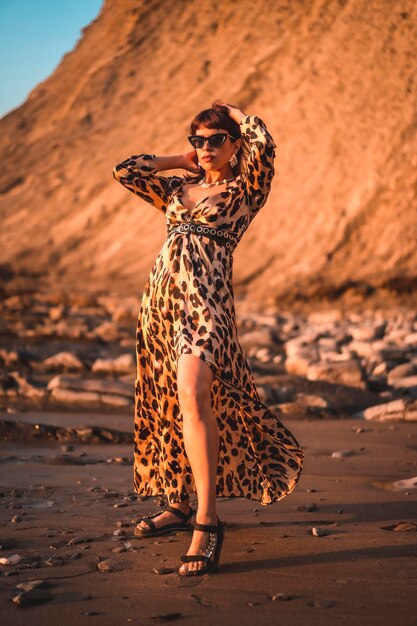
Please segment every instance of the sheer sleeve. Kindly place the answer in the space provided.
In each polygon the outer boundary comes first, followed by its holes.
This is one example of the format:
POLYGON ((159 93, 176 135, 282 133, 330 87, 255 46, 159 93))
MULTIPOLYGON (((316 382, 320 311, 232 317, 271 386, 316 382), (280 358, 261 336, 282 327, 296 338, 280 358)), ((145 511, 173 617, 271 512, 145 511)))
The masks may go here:
POLYGON ((254 115, 249 115, 241 120, 240 127, 242 136, 248 145, 249 153, 246 162, 246 172, 242 177, 243 182, 250 206, 251 214, 254 216, 265 203, 270 191, 272 179, 275 173, 274 162, 276 145, 265 124, 262 119, 254 115))
POLYGON ((182 178, 178 176, 162 176, 156 174, 157 170, 153 163, 154 154, 141 154, 131 156, 115 166, 113 169, 113 177, 130 191, 155 207, 165 214, 173 191, 181 182, 182 178))

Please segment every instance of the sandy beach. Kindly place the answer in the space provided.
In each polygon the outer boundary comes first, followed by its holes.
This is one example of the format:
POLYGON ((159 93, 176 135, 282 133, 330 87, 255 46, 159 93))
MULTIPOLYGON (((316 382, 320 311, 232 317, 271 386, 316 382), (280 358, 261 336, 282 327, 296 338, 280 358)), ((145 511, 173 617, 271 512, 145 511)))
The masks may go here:
MULTIPOLYGON (((137 499, 132 490, 131 444, 63 445, 56 442, 3 442, 1 448, 1 492, 2 556, 19 555, 23 558, 16 566, 1 565, 2 611, 5 624, 65 624, 149 624, 167 621, 196 625, 226 624, 236 620, 245 625, 260 624, 415 624, 417 604, 415 597, 417 543, 416 486, 394 490, 393 482, 416 477, 417 423, 371 423, 356 419, 320 420, 287 420, 306 452, 305 467, 297 489, 281 501, 266 507, 245 499, 218 498, 218 514, 226 523, 225 541, 218 573, 188 579, 178 576, 179 556, 187 550, 190 535, 185 531, 153 539, 138 539, 132 535, 135 519, 159 506, 160 498, 137 499), (50 599, 43 605, 20 607, 12 601, 19 594, 18 583, 39 579, 48 585, 41 593, 50 599), (99 571, 98 564, 110 559, 110 571, 99 571)), ((99 425, 129 432, 132 420, 128 415, 64 414, 28 411, 2 414, 2 419, 70 426, 99 425)))

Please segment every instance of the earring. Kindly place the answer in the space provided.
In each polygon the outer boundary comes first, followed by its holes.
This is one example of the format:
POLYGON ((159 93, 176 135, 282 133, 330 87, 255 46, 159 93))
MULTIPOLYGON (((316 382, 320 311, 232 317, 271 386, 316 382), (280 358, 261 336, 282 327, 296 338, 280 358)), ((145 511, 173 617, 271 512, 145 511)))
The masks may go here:
POLYGON ((231 167, 235 167, 237 163, 238 162, 235 154, 233 154, 229 161, 231 167))

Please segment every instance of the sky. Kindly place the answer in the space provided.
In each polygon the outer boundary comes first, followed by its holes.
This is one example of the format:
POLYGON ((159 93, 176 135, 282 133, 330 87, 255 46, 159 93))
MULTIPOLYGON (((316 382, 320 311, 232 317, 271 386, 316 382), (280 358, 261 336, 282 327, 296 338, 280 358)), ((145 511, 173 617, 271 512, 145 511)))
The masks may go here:
POLYGON ((81 36, 81 29, 88 25, 100 12, 104 0, 0 0, 0 117, 22 104, 35 86, 49 76, 59 64, 63 55, 72 50, 81 36))

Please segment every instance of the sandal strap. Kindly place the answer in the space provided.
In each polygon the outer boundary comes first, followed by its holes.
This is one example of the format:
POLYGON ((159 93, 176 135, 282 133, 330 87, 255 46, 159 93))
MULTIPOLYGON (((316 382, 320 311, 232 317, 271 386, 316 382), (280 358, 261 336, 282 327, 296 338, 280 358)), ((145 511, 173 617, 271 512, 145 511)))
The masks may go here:
POLYGON ((210 532, 217 533, 218 531, 218 524, 216 525, 207 525, 195 522, 192 527, 197 530, 201 530, 206 532, 210 532))
POLYGON ((193 511, 193 510, 190 506, 190 511, 186 514, 180 510, 176 508, 169 505, 165 508, 165 511, 168 511, 176 515, 184 521, 187 521, 191 515, 193 511))
POLYGON ((210 561, 210 558, 204 555, 182 555, 180 558, 182 562, 187 562, 206 561, 210 561))
POLYGON ((155 531, 157 530, 155 525, 151 518, 149 517, 144 517, 139 521, 143 521, 150 526, 151 530, 155 531))

